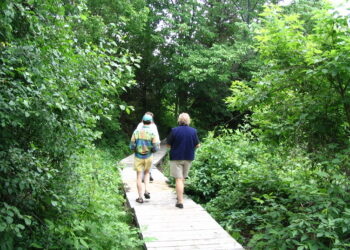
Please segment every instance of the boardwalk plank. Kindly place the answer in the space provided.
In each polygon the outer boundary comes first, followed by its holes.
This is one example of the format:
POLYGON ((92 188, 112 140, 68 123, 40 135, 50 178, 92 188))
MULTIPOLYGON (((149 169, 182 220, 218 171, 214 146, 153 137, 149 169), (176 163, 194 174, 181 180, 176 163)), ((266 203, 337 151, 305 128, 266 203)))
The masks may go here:
POLYGON ((168 222, 162 224, 156 223, 158 224, 150 223, 152 224, 142 225, 141 223, 140 227, 142 231, 155 232, 155 233, 160 232, 171 232, 180 231, 185 233, 185 231, 189 231, 191 232, 195 230, 201 233, 202 230, 217 229, 217 226, 210 223, 209 224, 204 221, 194 221, 190 223, 183 225, 176 224, 171 227, 169 227, 168 222))
POLYGON ((202 230, 201 229, 199 233, 197 230, 192 230, 194 231, 190 232, 183 233, 183 231, 174 231, 170 233, 168 232, 151 232, 147 231, 143 233, 145 237, 149 237, 156 238, 158 242, 159 241, 164 241, 185 240, 196 240, 205 239, 203 240, 212 239, 226 239, 228 235, 227 234, 222 232, 223 231, 219 228, 215 228, 217 229, 202 230))
MULTIPOLYGON (((176 194, 173 188, 170 188, 166 183, 167 178, 153 166, 152 173, 155 182, 150 183, 149 190, 151 194, 151 200, 144 199, 144 203, 140 204, 135 201, 138 196, 136 185, 136 172, 132 169, 134 158, 133 154, 119 162, 125 167, 121 170, 121 174, 126 194, 127 203, 134 212, 137 223, 141 229, 142 237, 146 240, 145 247, 147 249, 183 250, 190 249, 215 249, 236 250, 244 248, 224 230, 202 207, 186 196, 184 198, 184 209, 179 209, 175 207, 176 199, 176 194)), ((164 145, 159 149, 161 150, 154 154, 154 163, 157 164, 163 158, 166 153, 166 149, 164 145)))
POLYGON ((202 240, 181 240, 165 241, 161 241, 147 242, 146 245, 147 249, 156 248, 161 249, 168 248, 177 249, 175 248, 185 249, 189 247, 193 249, 206 247, 206 249, 239 249, 243 249, 238 243, 236 244, 232 241, 228 239, 208 239, 204 241, 202 240))
POLYGON ((208 250, 208 249, 213 250, 239 250, 243 248, 241 248, 233 247, 232 244, 228 243, 229 244, 221 244, 219 245, 216 243, 212 244, 200 245, 182 246, 169 246, 153 247, 149 247, 146 249, 151 250, 191 250, 195 249, 208 250))

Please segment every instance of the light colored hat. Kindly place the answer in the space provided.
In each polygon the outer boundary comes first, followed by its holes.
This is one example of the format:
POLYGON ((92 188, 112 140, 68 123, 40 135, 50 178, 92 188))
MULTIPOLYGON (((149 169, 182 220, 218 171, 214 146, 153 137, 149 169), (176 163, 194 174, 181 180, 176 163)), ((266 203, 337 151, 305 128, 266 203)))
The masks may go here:
POLYGON ((152 121, 152 116, 146 114, 146 115, 143 116, 143 121, 152 121))

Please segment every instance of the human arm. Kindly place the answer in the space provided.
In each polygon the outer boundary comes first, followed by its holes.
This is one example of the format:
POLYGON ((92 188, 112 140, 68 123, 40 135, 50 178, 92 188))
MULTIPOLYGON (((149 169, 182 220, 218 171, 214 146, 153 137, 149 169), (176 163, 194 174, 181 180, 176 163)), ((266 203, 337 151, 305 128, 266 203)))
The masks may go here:
POLYGON ((153 132, 155 136, 157 141, 160 143, 160 139, 157 127, 155 123, 151 123, 151 127, 152 131, 153 132))
POLYGON ((194 137, 195 144, 195 148, 199 148, 201 145, 199 141, 198 134, 197 136, 197 131, 195 131, 195 139, 194 137))
POLYGON ((168 136, 166 140, 166 146, 169 148, 171 148, 171 146, 173 142, 173 138, 172 129, 168 136))
POLYGON ((133 134, 130 141, 129 148, 134 151, 135 151, 136 147, 136 139, 134 134, 133 134))
POLYGON ((157 137, 155 136, 152 141, 152 147, 151 152, 153 153, 158 151, 160 147, 159 139, 155 138, 157 137))

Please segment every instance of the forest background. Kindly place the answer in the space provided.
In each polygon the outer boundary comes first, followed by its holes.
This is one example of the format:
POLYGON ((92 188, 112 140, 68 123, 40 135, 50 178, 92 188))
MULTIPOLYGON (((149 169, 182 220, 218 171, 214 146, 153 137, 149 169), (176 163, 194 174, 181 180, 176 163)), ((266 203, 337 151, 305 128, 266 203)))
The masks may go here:
POLYGON ((255 249, 345 249, 350 247, 350 136, 350 51, 349 16, 338 14, 328 2, 299 0, 283 7, 275 5, 282 1, 256 0, 117 0, 3 0, 0 4, 0 141, 0 249, 52 248, 133 249, 142 245, 129 213, 124 210, 122 190, 116 162, 128 154, 128 141, 143 113, 153 111, 162 139, 175 124, 179 112, 188 112, 192 118, 192 125, 197 128, 202 142, 191 172, 188 189, 190 195, 204 206, 225 229, 245 246, 255 249))

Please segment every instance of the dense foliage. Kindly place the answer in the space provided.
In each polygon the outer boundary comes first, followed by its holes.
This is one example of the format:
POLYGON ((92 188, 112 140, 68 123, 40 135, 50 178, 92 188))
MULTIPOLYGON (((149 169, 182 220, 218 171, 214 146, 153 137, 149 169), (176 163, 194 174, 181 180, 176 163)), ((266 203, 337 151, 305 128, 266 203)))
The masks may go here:
POLYGON ((288 9, 272 6, 265 9, 261 23, 256 30, 256 49, 265 65, 253 75, 251 81, 234 81, 231 88, 232 94, 226 101, 231 109, 251 112, 244 127, 234 133, 223 129, 216 138, 210 133, 197 153, 197 159, 191 171, 189 191, 199 201, 203 203, 208 210, 230 233, 244 244, 254 249, 346 249, 350 247, 350 179, 350 138, 348 108, 350 97, 349 87, 350 71, 348 66, 350 61, 348 18, 333 12, 327 4, 318 4, 318 8, 309 8, 310 12, 299 14, 300 6, 296 5, 288 9))
MULTIPOLYGON (((120 193, 114 198, 107 196, 114 194, 118 185, 117 178, 111 183, 112 174, 107 180, 106 174, 100 170, 93 172, 80 172, 81 164, 77 155, 82 148, 91 146, 93 141, 100 137, 107 120, 119 117, 121 112, 129 108, 117 97, 129 86, 133 85, 133 66, 137 64, 138 58, 121 47, 123 33, 117 24, 103 22, 102 17, 91 15, 84 1, 74 1, 55 0, 49 1, 34 0, 26 1, 0 1, 0 117, 1 121, 0 138, 0 243, 1 249, 26 248, 30 246, 50 248, 61 246, 68 248, 84 246, 104 247, 98 241, 117 246, 134 243, 128 239, 129 229, 119 221, 118 209, 122 210, 120 193), (96 186, 96 193, 86 192, 89 187, 83 186, 77 191, 76 184, 82 179, 94 178, 90 184, 96 186), (99 185, 105 188, 106 193, 97 190, 99 185), (108 227, 102 229, 100 223, 109 223, 108 227), (94 195, 101 196, 100 200, 95 200, 94 195), (98 124, 102 129, 95 129, 98 124), (110 212, 117 208, 114 214, 110 212)), ((119 123, 116 119, 111 136, 118 137, 119 123)))
POLYGON ((90 249, 140 249, 143 243, 139 238, 139 232, 130 226, 133 221, 133 217, 124 210, 125 200, 118 169, 115 166, 115 157, 107 152, 95 149, 89 149, 78 155, 76 160, 79 162, 71 173, 71 177, 68 181, 62 188, 66 188, 68 192, 63 196, 57 196, 50 202, 56 211, 50 211, 56 216, 45 218, 45 224, 32 225, 39 228, 32 237, 30 245, 37 248, 62 249, 79 249, 83 248, 90 249))
POLYGON ((204 203, 206 208, 222 226, 244 245, 257 249, 344 249, 349 247, 350 224, 350 186, 349 177, 337 171, 338 167, 333 161, 327 162, 327 170, 322 163, 315 164, 302 149, 269 146, 256 139, 251 133, 238 131, 234 133, 227 132, 216 138, 209 136, 198 151, 196 160, 191 168, 188 191, 191 195, 200 202, 204 203))
POLYGON ((234 95, 227 100, 232 108, 247 109, 254 111, 253 122, 258 124, 265 134, 269 134, 272 141, 288 141, 292 144, 298 143, 306 145, 311 152, 330 144, 335 147, 341 147, 348 143, 350 116, 350 108, 349 104, 350 96, 349 82, 350 72, 348 65, 350 52, 348 18, 334 14, 325 6, 322 8, 309 13, 309 19, 303 18, 297 13, 285 14, 281 8, 267 8, 263 15, 263 23, 257 34, 257 48, 266 66, 249 82, 234 82, 232 88, 234 95))
POLYGON ((140 246, 136 231, 130 227, 130 217, 124 212, 119 177, 112 164, 127 153, 127 141, 145 111, 153 111, 162 139, 176 122, 177 113, 189 112, 202 139, 209 133, 199 150, 191 172, 189 190, 235 238, 253 249, 349 249, 350 227, 349 188, 350 164, 350 42, 348 18, 335 13, 325 1, 296 0, 288 7, 269 6, 280 0, 133 0, 77 0, 2 0, 0 6, 0 249, 50 248, 132 249, 140 246), (94 144, 113 153, 95 149, 94 144))
MULTIPOLYGON (((208 0, 202 1, 195 0, 187 1, 150 0, 146 3, 149 8, 148 19, 142 32, 136 38, 142 46, 136 46, 132 43, 130 49, 138 51, 142 57, 140 68, 136 71, 137 87, 122 97, 134 106, 136 112, 131 116, 124 118, 127 124, 135 124, 145 111, 151 111, 155 113, 155 117, 160 129, 161 137, 165 138, 170 127, 175 125, 174 121, 180 112, 190 112, 194 123, 199 131, 200 135, 204 135, 216 126, 226 123, 233 127, 243 119, 238 112, 227 109, 223 98, 230 96, 230 83, 234 80, 250 80, 252 71, 256 70, 260 64, 257 56, 252 47, 251 25, 262 11, 265 3, 278 2, 265 0, 225 1, 208 0)), ((134 127, 129 128, 131 134, 134 127)))

